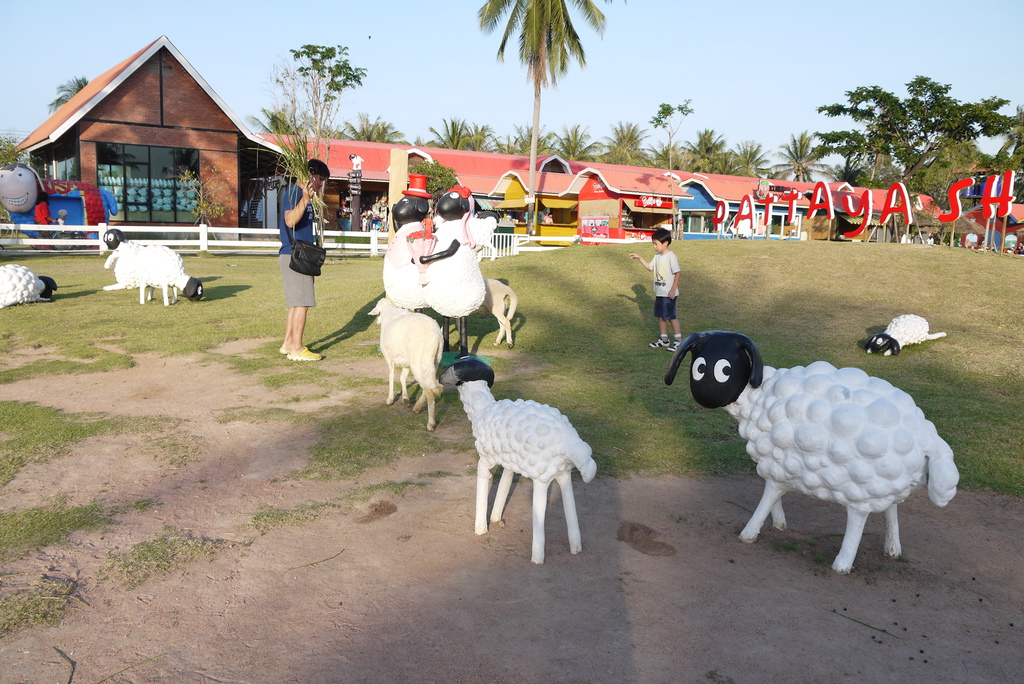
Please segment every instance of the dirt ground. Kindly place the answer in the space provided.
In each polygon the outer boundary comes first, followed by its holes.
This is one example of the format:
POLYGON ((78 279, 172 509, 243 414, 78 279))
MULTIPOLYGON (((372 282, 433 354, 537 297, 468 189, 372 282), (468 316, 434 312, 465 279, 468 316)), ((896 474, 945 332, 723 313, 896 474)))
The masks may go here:
MULTIPOLYGON (((138 435, 93 438, 78 445, 70 456, 25 468, 0 493, 0 510, 42 504, 63 493, 69 505, 153 499, 157 506, 119 516, 117 527, 74 535, 69 544, 47 547, 6 569, 5 582, 49 576, 77 580, 77 598, 60 626, 18 632, 0 640, 0 682, 332 683, 337 682, 783 682, 1020 682, 1024 676, 1024 502, 1003 496, 962 491, 942 510, 918 490, 900 509, 902 560, 882 556, 882 517, 871 516, 851 576, 829 570, 845 528, 844 510, 793 493, 785 498, 790 531, 766 529, 756 544, 742 544, 737 536, 760 497, 762 483, 755 475, 714 478, 640 477, 575 484, 584 551, 571 556, 556 486, 548 509, 546 563, 530 564, 530 484, 514 488, 502 527, 474 535, 474 452, 443 452, 410 456, 349 481, 318 482, 286 477, 305 463, 314 428, 271 422, 216 422, 217 412, 234 407, 261 407, 297 394, 295 387, 274 391, 205 358, 140 356, 127 371, 22 381, 0 388, 1 397, 68 410, 187 418, 182 430, 199 446, 197 457, 178 467, 154 457, 138 435), (226 542, 213 558, 130 589, 98 576, 106 559, 160 533, 165 525, 226 542), (245 526, 262 504, 288 510, 312 501, 340 501, 345 493, 376 483, 406 480, 426 485, 353 503, 312 522, 260 534, 245 526)), ((469 431, 462 408, 444 412, 438 431, 469 431)), ((288 408, 309 411, 344 402, 341 392, 288 408)), ((223 354, 255 353, 250 342, 226 346, 223 354)), ((383 362, 356 371, 382 378, 383 362)), ((327 359, 325 368, 347 371, 346 361, 327 359)), ((458 408, 457 394, 448 391, 442 401, 458 408)))

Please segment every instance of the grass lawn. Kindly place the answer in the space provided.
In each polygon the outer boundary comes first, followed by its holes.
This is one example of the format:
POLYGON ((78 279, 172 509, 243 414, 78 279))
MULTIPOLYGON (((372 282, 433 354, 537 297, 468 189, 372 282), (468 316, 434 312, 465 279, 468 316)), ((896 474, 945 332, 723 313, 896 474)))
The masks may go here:
MULTIPOLYGON (((715 328, 741 332, 755 340, 767 365, 784 368, 823 359, 837 366, 857 366, 909 392, 953 449, 963 486, 1024 495, 1021 416, 1024 392, 1020 347, 1024 326, 1015 290, 1024 272, 1024 259, 946 248, 885 244, 731 241, 676 242, 672 245, 683 267, 679 315, 684 333, 715 328), (948 338, 908 347, 897 357, 868 356, 859 345, 903 312, 921 315, 948 338)), ((754 468, 726 411, 702 409, 691 399, 685 381, 667 388, 662 381, 670 354, 646 347, 656 334, 650 274, 626 255, 630 252, 654 253, 649 245, 583 246, 482 262, 484 276, 507 281, 519 294, 515 350, 496 361, 496 397, 530 398, 560 408, 593 447, 600 472, 620 477, 635 474, 721 474, 754 468)), ((204 281, 205 299, 164 308, 158 299, 140 307, 135 291, 102 291, 114 281, 101 256, 11 255, 0 251, 0 264, 17 263, 54 278, 60 286, 53 303, 0 309, 0 351, 41 349, 39 361, 0 371, 0 385, 38 375, 107 371, 130 367, 133 353, 202 354, 229 340, 263 339, 266 353, 261 359, 233 360, 238 369, 273 383, 369 384, 366 379, 339 376, 316 364, 298 364, 293 373, 276 373, 284 310, 275 256, 185 256, 186 271, 204 281)), ((383 293, 380 258, 331 258, 317 284, 318 307, 311 312, 305 342, 333 358, 370 358, 380 353, 369 343, 379 333, 367 313, 383 293)), ((0 452, 10 471, 24 461, 26 446, 43 441, 10 426, 13 420, 32 430, 24 408, 0 400, 0 421, 6 422, 0 452)), ((472 347, 486 356, 498 326, 493 318, 475 317, 470 324, 472 347)), ((91 428, 61 431, 68 441, 117 426, 90 415, 91 428)), ((434 437, 424 432, 409 449, 430 448, 434 437)), ((353 417, 349 426, 371 430, 376 421, 353 417)), ((352 444, 380 441, 375 431, 352 444)))

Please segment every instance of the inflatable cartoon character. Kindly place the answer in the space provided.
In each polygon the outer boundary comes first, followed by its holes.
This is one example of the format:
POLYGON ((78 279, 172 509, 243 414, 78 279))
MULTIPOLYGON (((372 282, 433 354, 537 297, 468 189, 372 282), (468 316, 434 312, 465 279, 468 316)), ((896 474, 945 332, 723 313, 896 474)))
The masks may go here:
MULTIPOLYGON (((19 225, 50 225, 50 217, 47 196, 37 173, 28 164, 16 163, 0 167, 0 203, 10 214, 12 223, 19 225)), ((39 231, 21 231, 31 238, 40 238, 39 231)))

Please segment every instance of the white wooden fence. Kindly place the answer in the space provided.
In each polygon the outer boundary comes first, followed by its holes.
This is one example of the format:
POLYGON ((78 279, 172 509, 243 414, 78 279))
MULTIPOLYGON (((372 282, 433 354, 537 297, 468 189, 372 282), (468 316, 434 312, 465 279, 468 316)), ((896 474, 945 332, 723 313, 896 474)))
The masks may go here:
MULTIPOLYGON (((117 223, 109 227, 121 230, 127 238, 138 243, 164 245, 179 251, 244 252, 264 253, 277 250, 280 246, 277 229, 193 226, 174 224, 154 226, 134 226, 117 223)), ((24 226, 29 230, 37 230, 46 237, 29 238, 18 232, 22 226, 0 223, 0 248, 7 250, 39 250, 40 254, 69 251, 97 250, 101 253, 108 251, 101 238, 108 226, 104 224, 93 226, 64 226, 59 230, 48 230, 42 226, 24 226), (88 233, 98 237, 87 238, 88 233)), ((577 244, 624 243, 636 241, 603 238, 553 237, 538 238, 520 234, 494 233, 489 244, 485 244, 478 252, 479 259, 515 256, 523 252, 577 244), (548 246, 536 244, 539 240, 548 246)), ((372 256, 382 256, 387 247, 387 233, 374 231, 365 232, 326 230, 325 245, 329 253, 354 253, 372 256)))

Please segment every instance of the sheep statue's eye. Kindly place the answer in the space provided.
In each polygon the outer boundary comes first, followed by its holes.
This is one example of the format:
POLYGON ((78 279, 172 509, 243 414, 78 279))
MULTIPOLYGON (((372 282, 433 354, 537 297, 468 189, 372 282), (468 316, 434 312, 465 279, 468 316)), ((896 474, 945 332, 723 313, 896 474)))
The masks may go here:
POLYGON ((724 383, 728 381, 731 375, 731 363, 726 359, 721 359, 715 363, 714 370, 714 376, 716 381, 720 383, 724 383))
POLYGON ((699 381, 703 379, 706 365, 706 361, 703 357, 699 357, 692 363, 691 373, 694 380, 699 381))

